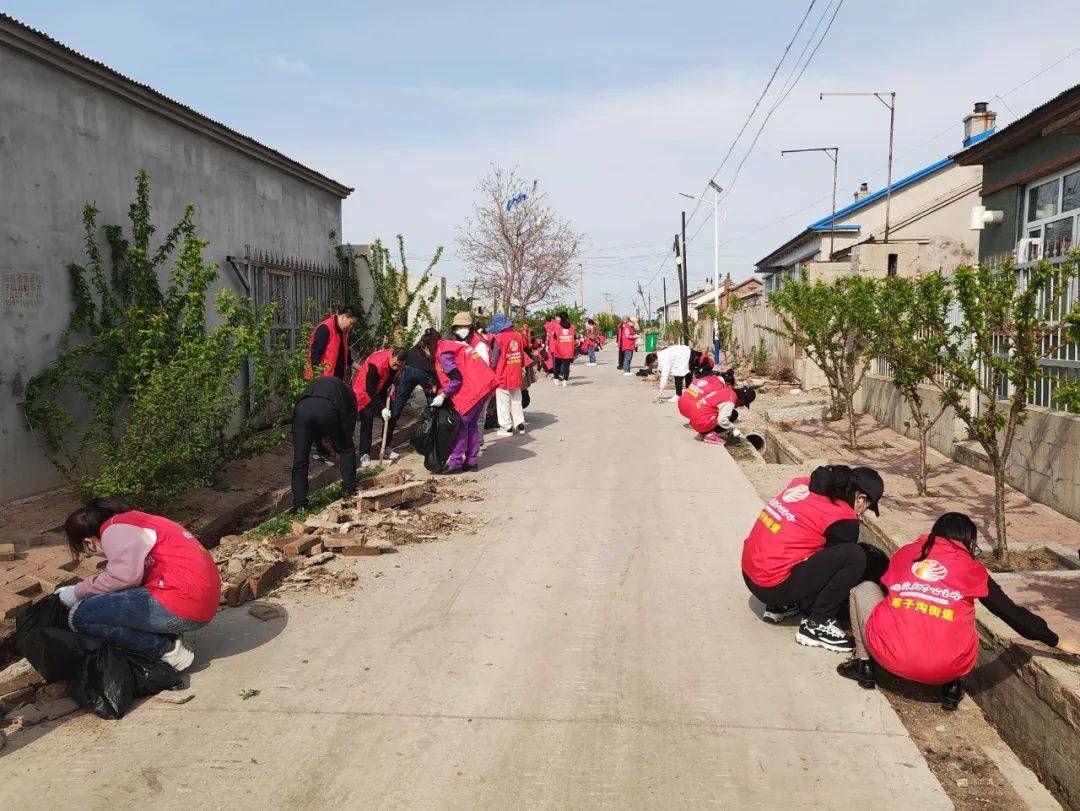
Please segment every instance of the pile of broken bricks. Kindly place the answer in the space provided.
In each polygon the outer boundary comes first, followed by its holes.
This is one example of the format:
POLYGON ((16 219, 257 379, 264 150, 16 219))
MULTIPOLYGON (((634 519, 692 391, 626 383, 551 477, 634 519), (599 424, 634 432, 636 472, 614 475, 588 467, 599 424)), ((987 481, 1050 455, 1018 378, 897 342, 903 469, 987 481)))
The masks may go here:
POLYGON ((353 572, 336 572, 326 578, 317 578, 309 572, 339 555, 347 557, 379 554, 390 550, 396 545, 388 532, 372 532, 382 523, 381 519, 370 515, 399 508, 407 509, 432 500, 435 485, 430 481, 407 481, 406 473, 394 471, 364 480, 360 491, 355 495, 332 503, 318 514, 293 523, 288 534, 257 540, 235 535, 222 538, 219 546, 211 551, 222 575, 221 605, 238 606, 249 600, 262 598, 292 571, 291 579, 323 586, 350 587, 359 579, 353 572))
MULTIPOLYGON (((39 724, 44 721, 52 721, 76 711, 80 708, 67 694, 67 682, 47 684, 27 660, 21 659, 0 670, 0 725, 6 727, 8 732, 39 724)), ((5 734, 0 730, 0 749, 5 745, 5 734)))

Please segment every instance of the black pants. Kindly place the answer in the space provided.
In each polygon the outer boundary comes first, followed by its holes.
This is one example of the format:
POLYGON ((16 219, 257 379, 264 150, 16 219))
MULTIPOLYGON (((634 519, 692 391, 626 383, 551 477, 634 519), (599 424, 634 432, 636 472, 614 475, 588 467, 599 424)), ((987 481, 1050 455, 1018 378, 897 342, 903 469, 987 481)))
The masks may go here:
MULTIPOLYGON (((363 409, 358 412, 358 420, 360 428, 360 438, 358 449, 359 455, 370 454, 374 419, 382 410, 385 404, 380 397, 379 399, 370 403, 363 409)), ((389 446, 391 436, 390 431, 390 425, 387 429, 387 441, 389 446)))
POLYGON ((554 375, 556 379, 567 380, 569 379, 570 369, 572 363, 572 359, 568 359, 554 358, 554 375))
POLYGON ((837 618, 847 605, 850 590, 862 580, 867 567, 867 553, 861 544, 841 543, 822 549, 794 567, 786 580, 774 586, 764 587, 757 585, 744 574, 744 580, 751 593, 760 601, 771 606, 797 606, 813 620, 819 622, 837 618))
POLYGON ((338 413, 329 401, 318 397, 304 397, 298 404, 293 414, 292 431, 294 454, 291 477, 293 508, 307 507, 308 499, 308 478, 310 453, 313 446, 323 438, 328 438, 340 456, 338 464, 345 493, 353 493, 356 489, 356 461, 355 450, 352 436, 345 436, 338 413))
POLYGON ((682 394, 684 387, 689 386, 693 381, 692 373, 688 373, 684 376, 674 376, 674 383, 676 392, 676 396, 680 396, 682 394))

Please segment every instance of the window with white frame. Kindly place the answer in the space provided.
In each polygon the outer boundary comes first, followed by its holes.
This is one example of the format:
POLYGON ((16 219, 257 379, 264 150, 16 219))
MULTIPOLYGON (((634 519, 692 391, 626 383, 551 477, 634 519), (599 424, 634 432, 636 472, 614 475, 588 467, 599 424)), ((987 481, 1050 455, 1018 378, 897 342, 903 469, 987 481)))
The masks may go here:
POLYGON ((1016 257, 1022 262, 1040 257, 1051 258, 1061 256, 1077 242, 1078 229, 1077 219, 1080 214, 1080 166, 1074 166, 1067 170, 1028 186, 1025 195, 1024 232, 1027 248, 1026 254, 1016 257))

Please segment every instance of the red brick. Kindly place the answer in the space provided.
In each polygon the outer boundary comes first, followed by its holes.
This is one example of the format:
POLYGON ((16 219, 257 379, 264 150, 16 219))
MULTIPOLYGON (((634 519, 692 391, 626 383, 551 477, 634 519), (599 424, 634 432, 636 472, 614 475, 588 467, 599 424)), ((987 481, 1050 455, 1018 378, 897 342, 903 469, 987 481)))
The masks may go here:
POLYGON ((8 591, 26 597, 33 597, 43 592, 42 587, 40 582, 29 576, 24 575, 5 584, 3 588, 8 591))
POLYGON ((51 595, 58 587, 79 582, 81 578, 74 573, 56 569, 52 569, 42 568, 29 577, 38 581, 41 585, 44 592, 51 595))
POLYGON ((12 561, 16 559, 16 554, 15 545, 12 543, 0 543, 0 561, 12 561))
POLYGON ((297 533, 293 533, 271 537, 267 539, 266 543, 270 546, 277 549, 282 550, 289 544, 297 541, 304 537, 304 533, 297 533))
POLYGON ((375 547, 361 546, 342 548, 339 554, 346 556, 368 556, 380 554, 380 549, 375 547))
POLYGON ((305 535, 285 545, 282 550, 286 555, 295 556, 303 554, 316 544, 321 542, 321 537, 312 535, 305 535))
POLYGON ((264 564, 253 570, 248 581, 248 585, 252 598, 257 599, 263 596, 279 582, 285 571, 285 565, 283 561, 264 564))
POLYGON ((31 602, 30 598, 11 592, 4 588, 0 588, 0 619, 14 619, 26 612, 31 607, 31 602))
POLYGON ((245 570, 229 579, 227 583, 226 596, 228 605, 236 607, 250 598, 250 590, 249 581, 252 573, 246 569, 245 570))

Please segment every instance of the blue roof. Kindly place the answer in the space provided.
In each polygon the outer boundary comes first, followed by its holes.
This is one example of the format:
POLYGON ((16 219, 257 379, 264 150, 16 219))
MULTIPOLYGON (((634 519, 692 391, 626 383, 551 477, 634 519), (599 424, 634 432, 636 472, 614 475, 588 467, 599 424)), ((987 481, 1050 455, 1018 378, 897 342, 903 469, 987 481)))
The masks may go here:
MULTIPOLYGON (((884 198, 889 189, 885 188, 871 194, 857 201, 838 211, 833 215, 831 214, 809 225, 808 230, 829 230, 829 224, 834 218, 838 219, 860 210, 884 198)), ((892 184, 891 188, 894 193, 899 190, 920 180, 948 166, 953 163, 952 158, 946 157, 892 184)), ((835 230, 851 230, 845 226, 838 226, 835 230)))

